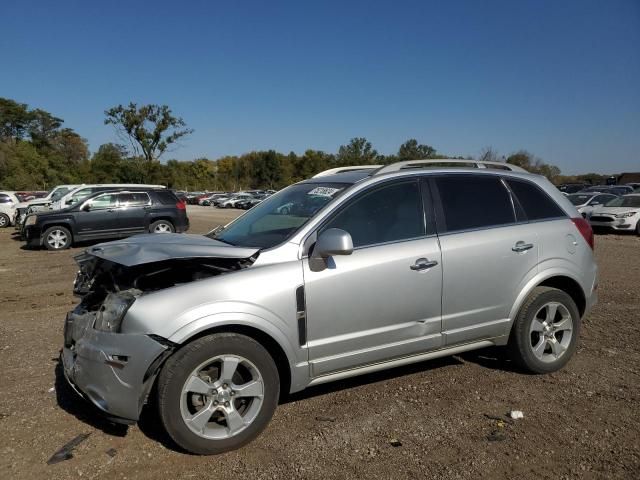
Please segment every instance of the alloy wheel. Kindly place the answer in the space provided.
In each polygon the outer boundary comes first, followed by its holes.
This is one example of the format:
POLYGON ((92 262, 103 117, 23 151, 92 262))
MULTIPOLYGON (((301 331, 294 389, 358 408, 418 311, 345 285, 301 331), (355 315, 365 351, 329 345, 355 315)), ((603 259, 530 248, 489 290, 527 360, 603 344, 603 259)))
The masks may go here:
POLYGON ((164 223, 159 223, 161 224, 156 225, 154 229, 154 233, 171 233, 171 228, 168 224, 164 223))
POLYGON ((562 303, 556 302, 549 302, 541 307, 533 318, 530 328, 530 346, 535 357, 544 362, 553 362, 563 356, 570 344, 573 333, 573 319, 569 311, 562 303))
POLYGON ((180 410, 183 421, 192 432, 201 437, 208 439, 220 440, 230 438, 245 430, 257 417, 262 406, 264 395, 264 382, 261 374, 254 364, 240 356, 226 354, 210 359, 198 366, 187 378, 181 392, 180 410))
POLYGON ((68 238, 65 232, 56 229, 50 232, 47 236, 46 240, 48 244, 55 249, 61 249, 67 244, 68 238))

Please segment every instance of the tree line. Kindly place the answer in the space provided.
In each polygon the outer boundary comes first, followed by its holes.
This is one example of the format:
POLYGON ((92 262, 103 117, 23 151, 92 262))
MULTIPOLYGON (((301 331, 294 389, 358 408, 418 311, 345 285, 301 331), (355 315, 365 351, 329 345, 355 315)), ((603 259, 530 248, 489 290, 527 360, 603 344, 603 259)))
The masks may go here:
MULTIPOLYGON (((169 160, 163 163, 159 160, 181 140, 193 132, 182 118, 175 116, 167 105, 119 105, 105 111, 104 123, 114 127, 120 142, 103 144, 92 155, 86 140, 72 129, 63 127, 63 120, 39 108, 31 109, 28 105, 6 98, 0 98, 0 188, 15 190, 46 190, 58 184, 91 183, 145 183, 162 184, 171 188, 189 190, 233 190, 253 188, 267 188, 278 189, 329 168, 366 164, 388 164, 396 161, 435 158, 457 158, 436 151, 434 147, 410 139, 400 145, 397 152, 391 155, 381 155, 365 137, 354 138, 333 153, 310 149, 301 154, 266 151, 253 151, 239 156, 226 156, 216 159, 200 158, 190 161, 169 160)), ((544 175, 553 180, 560 177, 560 170, 525 151, 517 152, 506 157, 499 157, 493 149, 487 147, 478 158, 510 162, 544 175)))

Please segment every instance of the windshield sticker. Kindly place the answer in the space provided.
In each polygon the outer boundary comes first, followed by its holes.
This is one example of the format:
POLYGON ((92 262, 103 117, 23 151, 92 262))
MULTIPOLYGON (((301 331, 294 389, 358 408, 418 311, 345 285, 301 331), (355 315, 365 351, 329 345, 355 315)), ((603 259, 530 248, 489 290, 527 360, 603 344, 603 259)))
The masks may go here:
POLYGON ((337 188, 323 187, 317 187, 307 193, 307 195, 323 196, 328 197, 333 197, 333 195, 337 192, 341 190, 342 189, 337 188))

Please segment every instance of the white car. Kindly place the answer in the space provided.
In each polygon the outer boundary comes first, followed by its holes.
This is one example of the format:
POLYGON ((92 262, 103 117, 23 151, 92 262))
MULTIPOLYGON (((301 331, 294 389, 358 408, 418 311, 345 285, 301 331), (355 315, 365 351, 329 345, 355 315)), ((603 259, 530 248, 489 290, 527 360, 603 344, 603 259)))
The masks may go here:
POLYGON ((588 218, 593 227, 603 227, 610 228, 616 231, 634 231, 640 236, 640 194, 628 194, 612 200, 603 206, 595 209, 588 218))
POLYGON ((567 197, 571 203, 575 206, 580 214, 585 218, 596 208, 603 205, 612 200, 613 200, 619 197, 617 195, 604 193, 576 193, 572 194, 568 194, 567 197))
POLYGON ((19 200, 13 191, 0 191, 0 228, 6 228, 12 224, 12 220, 15 215, 15 208, 20 202, 19 200))
POLYGON ((220 208, 235 208, 237 202, 248 200, 255 198, 249 194, 237 194, 216 204, 220 208))

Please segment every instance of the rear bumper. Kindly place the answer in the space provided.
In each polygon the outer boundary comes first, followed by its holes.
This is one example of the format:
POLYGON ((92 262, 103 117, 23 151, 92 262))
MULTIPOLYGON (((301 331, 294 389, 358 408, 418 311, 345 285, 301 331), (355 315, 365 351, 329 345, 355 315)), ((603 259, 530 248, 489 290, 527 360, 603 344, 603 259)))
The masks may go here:
POLYGON ((95 314, 76 310, 68 313, 65 323, 65 339, 61 357, 65 377, 77 392, 113 420, 122 423, 133 423, 137 421, 158 369, 162 362, 171 352, 170 348, 147 335, 139 334, 108 333, 93 329, 95 314))

